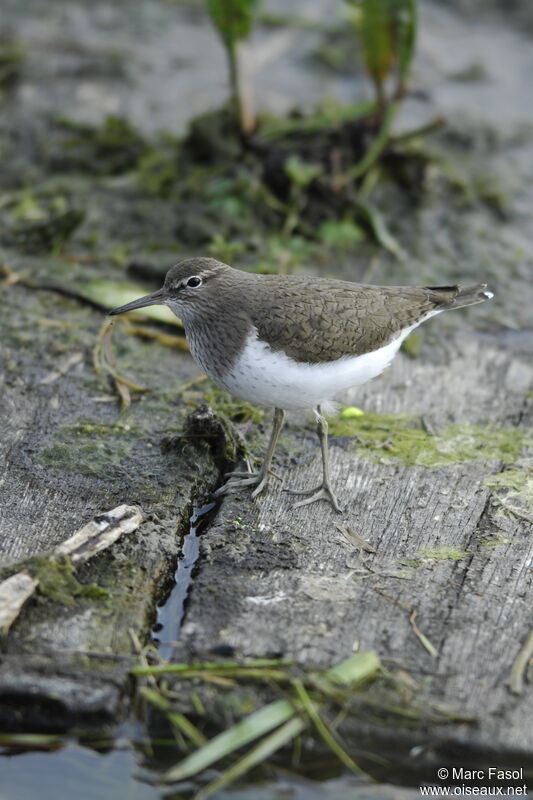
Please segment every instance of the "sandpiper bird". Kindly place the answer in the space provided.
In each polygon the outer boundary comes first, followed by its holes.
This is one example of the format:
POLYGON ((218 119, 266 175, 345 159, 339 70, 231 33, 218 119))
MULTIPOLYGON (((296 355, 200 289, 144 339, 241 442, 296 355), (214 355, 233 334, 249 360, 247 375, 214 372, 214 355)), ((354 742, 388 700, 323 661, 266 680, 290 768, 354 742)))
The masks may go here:
POLYGON ((228 473, 229 480, 215 493, 220 495, 248 486, 256 486, 252 493, 254 498, 264 490, 269 479, 273 455, 287 409, 314 409, 322 457, 323 479, 319 486, 309 491, 286 490, 294 494, 311 495, 294 506, 298 507, 319 500, 328 500, 338 512, 340 508, 330 481, 326 420, 324 414, 337 392, 366 382, 380 374, 390 363, 407 335, 422 322, 440 312, 485 301, 493 296, 484 283, 473 286, 394 287, 363 285, 345 281, 304 276, 252 274, 235 269, 214 259, 200 257, 183 260, 168 271, 162 289, 111 311, 114 315, 157 304, 165 304, 182 320, 192 356, 214 382, 237 397, 261 406, 274 407, 274 424, 263 463, 258 471, 228 473))

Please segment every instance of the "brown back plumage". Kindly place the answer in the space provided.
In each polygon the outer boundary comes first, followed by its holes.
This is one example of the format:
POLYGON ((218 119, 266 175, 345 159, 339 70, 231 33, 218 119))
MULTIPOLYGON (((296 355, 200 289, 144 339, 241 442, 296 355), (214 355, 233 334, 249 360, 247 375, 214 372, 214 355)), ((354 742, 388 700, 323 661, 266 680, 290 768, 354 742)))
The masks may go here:
POLYGON ((259 338, 269 342, 273 348, 282 350, 291 357, 311 363, 334 360, 346 355, 359 355, 386 345, 406 328, 419 322, 431 312, 457 308, 486 300, 492 295, 483 292, 485 284, 462 288, 458 286, 428 287, 390 287, 359 285, 351 282, 294 276, 259 276, 248 299, 250 316, 259 333, 259 338), (268 313, 263 312, 268 305, 268 313))

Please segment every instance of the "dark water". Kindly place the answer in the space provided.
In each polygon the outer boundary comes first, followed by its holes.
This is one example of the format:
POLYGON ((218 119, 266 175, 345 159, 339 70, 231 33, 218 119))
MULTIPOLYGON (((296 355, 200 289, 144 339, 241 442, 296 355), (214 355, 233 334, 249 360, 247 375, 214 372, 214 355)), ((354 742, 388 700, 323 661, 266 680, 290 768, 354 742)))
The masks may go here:
MULTIPOLYGON (((178 800, 193 799, 200 788, 198 784, 181 784, 179 790, 158 784, 157 761, 149 755, 150 747, 143 735, 141 726, 128 725, 121 727, 120 735, 112 743, 113 748, 106 752, 67 739, 55 749, 38 751, 13 748, 0 748, 0 800, 178 800)), ((385 787, 378 793, 359 779, 350 774, 324 780, 314 780, 281 770, 267 779, 255 784, 226 789, 213 795, 213 800, 347 800, 351 798, 365 800, 411 800, 413 790, 394 787, 393 794, 385 787)), ((215 777, 213 771, 205 780, 215 777)), ((165 767, 173 762, 165 760, 165 767)))
POLYGON ((157 621, 152 634, 153 640, 157 645, 158 651, 162 659, 168 661, 172 660, 175 650, 175 644, 179 639, 181 627, 185 612, 185 605, 189 592, 192 580, 192 573, 199 554, 199 544, 198 531, 202 524, 206 524, 210 513, 215 507, 216 503, 210 503, 198 508, 194 507, 191 515, 189 532, 184 538, 182 552, 179 558, 174 578, 174 586, 166 599, 157 609, 157 621))
POLYGON ((17 752, 4 747, 0 764, 0 800, 97 800, 155 800, 161 796, 160 789, 143 782, 137 756, 130 743, 117 740, 111 752, 103 753, 71 741, 55 751, 29 751, 17 752))

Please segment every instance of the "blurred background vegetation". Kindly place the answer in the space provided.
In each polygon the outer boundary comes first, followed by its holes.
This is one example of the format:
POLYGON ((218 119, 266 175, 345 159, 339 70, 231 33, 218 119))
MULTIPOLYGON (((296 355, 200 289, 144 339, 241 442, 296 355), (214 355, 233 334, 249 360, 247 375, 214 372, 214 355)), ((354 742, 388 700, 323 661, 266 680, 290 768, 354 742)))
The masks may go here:
MULTIPOLYGON (((256 0, 166 0, 139 4, 126 23, 127 0, 110 7, 101 3, 91 13, 82 4, 55 1, 46 21, 30 1, 24 15, 9 6, 0 43, 0 77, 5 123, 0 133, 4 168, 0 177, 0 245, 8 266, 39 256, 31 271, 36 279, 53 278, 105 307, 116 300, 117 284, 132 278, 158 282, 170 264, 189 254, 208 254, 246 269, 265 271, 307 270, 371 282, 445 282, 468 278, 501 279, 503 259, 513 272, 521 269, 522 249, 499 242, 481 243, 476 226, 481 208, 488 223, 509 218, 516 177, 501 167, 508 151, 527 140, 524 127, 498 125, 497 114, 476 115, 476 96, 487 97, 493 69, 478 60, 479 42, 470 56, 456 35, 470 20, 469 3, 457 3, 466 20, 437 2, 426 6, 426 44, 412 73, 420 24, 417 0, 343 0, 285 4, 256 0), (113 296, 107 304, 101 281, 93 297, 95 281, 106 279, 113 296), (51 256, 45 270, 41 256, 51 256)), ((500 101, 509 75, 494 85, 494 108, 500 106, 500 121, 509 116, 500 101)), ((511 26, 526 13, 519 4, 507 14, 511 26)), ((488 42, 497 34, 491 22, 487 28, 488 42)), ((522 85, 514 87, 518 105, 522 85)))

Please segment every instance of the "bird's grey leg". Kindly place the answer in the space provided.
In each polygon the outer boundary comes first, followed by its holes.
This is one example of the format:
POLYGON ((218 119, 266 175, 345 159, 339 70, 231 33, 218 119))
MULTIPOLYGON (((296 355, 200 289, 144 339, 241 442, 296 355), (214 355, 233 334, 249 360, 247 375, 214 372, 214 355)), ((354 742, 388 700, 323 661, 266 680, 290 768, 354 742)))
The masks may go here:
POLYGON ((269 478, 272 473, 271 468, 272 461, 276 445, 285 420, 285 411, 275 407, 273 425, 266 453, 260 470, 247 473, 228 473, 229 480, 213 493, 215 497, 224 495, 240 489, 247 486, 254 486, 256 487, 252 493, 253 498, 257 497, 267 486, 269 478))
POLYGON ((305 495, 310 494, 310 497, 295 504, 292 508, 298 508, 320 500, 324 500, 331 503, 336 512, 342 513, 337 499, 331 485, 330 476, 328 442, 328 426, 326 418, 322 414, 320 406, 317 406, 316 410, 317 424, 317 433, 319 438, 321 449, 323 476, 322 484, 310 490, 297 490, 285 489, 286 492, 296 495, 305 495))

